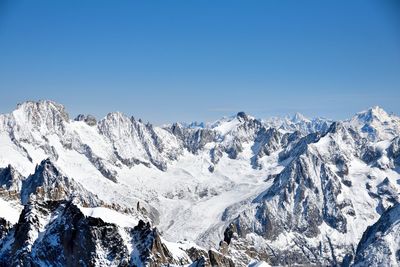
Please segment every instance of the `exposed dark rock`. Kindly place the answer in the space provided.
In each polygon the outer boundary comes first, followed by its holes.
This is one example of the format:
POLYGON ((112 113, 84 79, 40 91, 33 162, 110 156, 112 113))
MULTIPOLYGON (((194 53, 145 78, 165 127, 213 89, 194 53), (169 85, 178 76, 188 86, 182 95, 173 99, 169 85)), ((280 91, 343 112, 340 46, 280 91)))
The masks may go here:
POLYGON ((138 225, 132 229, 121 229, 117 225, 104 222, 101 218, 88 217, 83 214, 78 207, 69 201, 47 201, 43 202, 31 202, 26 205, 17 224, 12 229, 0 219, 0 232, 3 236, 0 240, 0 249, 4 241, 10 246, 1 251, 0 260, 0 266, 101 266, 105 265, 122 266, 160 266, 173 264, 178 265, 189 264, 188 260, 184 258, 177 260, 162 241, 156 228, 152 228, 149 223, 139 221, 138 225), (130 251, 120 232, 126 230, 131 239, 133 250, 130 251))
MULTIPOLYGON (((6 219, 0 217, 0 244, 1 244, 1 240, 7 235, 10 230, 12 225, 11 225, 10 221, 9 223, 6 219)), ((1 245, 0 247, 1 250, 1 245)))
POLYGON ((394 164, 396 167, 400 167, 400 137, 398 136, 392 140, 391 144, 388 149, 387 152, 388 157, 392 159, 394 164))
POLYGON ((184 147, 190 152, 196 154, 207 144, 214 141, 217 137, 215 132, 212 130, 204 128, 187 128, 175 122, 171 127, 166 129, 174 135, 180 140, 182 141, 184 147))
POLYGON ((252 164, 253 168, 260 168, 258 161, 262 157, 271 155, 274 152, 278 150, 281 146, 282 135, 274 128, 267 129, 263 126, 258 132, 254 141, 252 148, 254 155, 252 159, 252 164))
POLYGON ((400 204, 396 203, 394 206, 386 210, 381 216, 379 220, 365 231, 358 245, 354 262, 354 266, 397 266, 400 264, 400 260, 398 256, 398 251, 396 251, 396 247, 398 248, 398 242, 395 246, 394 242, 398 241, 400 237, 399 221, 400 223, 400 204))
POLYGON ((247 120, 248 118, 248 117, 245 112, 241 111, 243 112, 238 112, 236 116, 237 118, 243 120, 247 120))
POLYGON ((83 121, 90 126, 94 126, 97 125, 97 121, 95 117, 91 115, 86 115, 80 114, 73 120, 78 121, 83 121))
POLYGON ((231 241, 231 240, 236 233, 237 235, 237 228, 236 224, 231 223, 226 229, 224 232, 224 241, 229 245, 231 241))
POLYGON ((18 200, 20 197, 20 193, 22 186, 22 182, 24 178, 19 172, 10 165, 9 165, 5 168, 0 168, 0 196, 5 199, 8 200, 18 200))
POLYGON ((209 250, 209 258, 211 266, 219 266, 234 267, 235 265, 233 260, 232 259, 225 256, 221 253, 215 250, 209 250))
POLYGON ((77 182, 61 173, 55 165, 48 159, 41 161, 41 164, 36 167, 35 173, 26 178, 22 183, 21 196, 21 203, 26 204, 33 195, 35 199, 42 200, 60 200, 77 198, 83 204, 89 206, 96 206, 102 203, 94 194, 88 191, 81 185, 77 182))

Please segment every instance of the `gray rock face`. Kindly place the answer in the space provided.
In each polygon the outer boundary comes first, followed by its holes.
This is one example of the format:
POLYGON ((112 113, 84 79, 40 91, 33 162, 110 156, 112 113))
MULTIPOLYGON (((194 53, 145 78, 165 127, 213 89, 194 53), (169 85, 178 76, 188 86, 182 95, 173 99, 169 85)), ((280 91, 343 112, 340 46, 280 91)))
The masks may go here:
POLYGON ((5 199, 8 200, 18 200, 20 197, 20 193, 22 186, 22 182, 24 178, 17 170, 10 165, 9 165, 5 168, 0 168, 0 196, 5 199))
POLYGON ((286 215, 294 220, 292 224, 295 230, 309 237, 317 236, 318 232, 318 226, 324 221, 336 229, 342 232, 346 232, 346 220, 343 216, 341 210, 352 203, 344 201, 341 205, 337 198, 341 188, 340 178, 333 172, 317 157, 309 153, 293 162, 279 175, 276 178, 273 185, 264 197, 265 201, 278 195, 282 207, 292 204, 291 202, 295 200, 293 210, 286 215))
POLYGON ((65 128, 65 122, 69 122, 69 115, 65 110, 64 106, 54 102, 43 100, 45 101, 33 102, 25 102, 17 106, 17 109, 27 115, 27 119, 30 124, 35 128, 39 128, 43 126, 50 130, 54 130, 56 132, 64 132, 65 128))
POLYGON ((10 233, 9 239, 14 241, 10 249, 5 251, 1 258, 4 259, 8 258, 7 264, 10 266, 38 266, 42 265, 49 266, 53 265, 64 266, 79 266, 83 264, 90 266, 98 265, 102 261, 123 266, 128 266, 128 253, 118 232, 115 226, 110 224, 105 223, 100 219, 90 217, 86 218, 77 207, 70 202, 45 202, 41 203, 31 203, 26 206, 21 215, 20 221, 16 224, 10 233), (39 229, 43 229, 41 236, 34 240, 31 239, 39 229), (99 256, 99 249, 103 253, 99 256))
MULTIPOLYGON (((348 230, 348 220, 357 216, 352 199, 343 197, 342 193, 344 185, 348 187, 352 186, 351 180, 348 180, 348 158, 354 155, 341 154, 341 142, 353 143, 358 136, 341 124, 333 124, 324 136, 325 139, 332 140, 329 146, 335 149, 325 151, 323 155, 312 146, 322 138, 319 134, 311 134, 292 143, 286 147, 280 155, 280 159, 289 162, 280 174, 275 177, 272 186, 253 200, 253 206, 241 213, 228 228, 225 233, 229 233, 230 239, 225 234, 225 241, 229 242, 236 233, 239 237, 234 246, 251 246, 251 242, 246 241, 247 236, 254 233, 271 243, 272 245, 258 251, 258 255, 266 254, 263 259, 272 264, 300 264, 333 265, 340 264, 347 259, 345 255, 354 253, 352 246, 332 242, 328 236, 321 242, 317 243, 312 240, 321 236, 321 230, 324 224, 340 233, 346 234, 348 230), (289 238, 294 245, 287 249, 278 248, 273 246, 274 242, 278 242, 278 237, 289 235, 289 238), (337 255, 337 251, 342 251, 341 256, 337 255)), ((389 192, 385 186, 384 192, 389 192)), ((384 195, 383 191, 377 194, 384 195)))
POLYGON ((388 157, 392 159, 395 166, 395 167, 399 168, 400 166, 400 136, 396 137, 392 140, 391 144, 388 149, 388 157))
POLYGON ((377 185, 376 195, 374 197, 379 200, 379 204, 377 208, 379 213, 382 213, 391 206, 399 202, 399 193, 395 185, 386 177, 382 182, 377 185))
POLYGON ((156 229, 141 220, 137 227, 122 229, 114 224, 104 222, 103 219, 85 216, 71 201, 45 201, 43 202, 31 202, 26 205, 17 224, 11 228, 0 218, 0 228, 2 235, 0 241, 0 266, 133 266, 159 266, 172 264, 179 265, 188 264, 188 260, 175 258, 162 241, 156 229), (120 232, 125 232, 126 236, 122 236, 120 232), (127 235, 130 240, 126 240, 127 235))
POLYGON ((362 238, 357 247, 357 251, 355 257, 354 266, 396 266, 400 265, 400 204, 396 203, 395 205, 384 212, 378 221, 367 229, 363 235, 362 238))
POLYGON ((225 251, 221 251, 221 249, 218 251, 214 249, 211 249, 207 251, 199 248, 193 247, 189 249, 188 248, 187 253, 190 257, 192 261, 190 267, 217 267, 215 266, 228 267, 241 266, 244 264, 238 262, 237 259, 234 259, 227 255, 225 251))
POLYGON ((376 148, 370 146, 366 146, 365 148, 364 146, 361 152, 361 158, 365 163, 370 164, 376 164, 376 162, 382 155, 380 151, 376 150, 376 148))
POLYGON ((3 117, 3 127, 17 140, 22 140, 33 141, 32 132, 39 131, 51 134, 61 134, 65 133, 65 125, 69 120, 69 116, 63 105, 50 101, 39 101, 37 102, 29 101, 18 105, 16 110, 14 112, 3 117))
POLYGON ((159 266, 173 264, 182 265, 190 263, 185 259, 176 260, 173 255, 168 249, 166 245, 162 241, 160 235, 156 228, 152 228, 149 223, 144 223, 143 221, 139 221, 139 224, 131 230, 132 240, 135 245, 139 257, 133 261, 136 261, 146 263, 147 266, 159 266))
POLYGON ((181 140, 184 147, 190 152, 196 154, 202 149, 203 149, 206 144, 213 142, 216 138, 216 133, 210 129, 198 128, 190 128, 192 127, 187 128, 177 123, 175 123, 170 127, 166 129, 170 132, 180 140, 181 140))
POLYGON ((86 115, 80 114, 73 120, 78 121, 83 121, 90 126, 95 126, 97 125, 97 121, 95 117, 91 115, 86 115))
POLYGON ((265 156, 268 156, 282 147, 282 136, 276 129, 272 128, 267 129, 263 127, 257 134, 252 148, 254 155, 252 159, 252 164, 255 169, 260 167, 258 160, 259 159, 265 156))
POLYGON ((211 266, 219 266, 234 267, 235 265, 233 260, 225 256, 221 253, 214 250, 210 250, 209 253, 209 258, 211 266))
POLYGON ((283 151, 279 154, 280 160, 281 161, 283 161, 289 158, 293 158, 294 159, 298 157, 307 151, 308 145, 309 144, 317 142, 320 138, 320 134, 316 133, 312 133, 304 137, 300 138, 299 139, 299 135, 294 136, 292 140, 294 140, 292 142, 288 142, 288 144, 283 151))
POLYGON ((165 171, 167 168, 167 161, 175 159, 182 152, 166 148, 164 141, 158 135, 151 124, 145 124, 141 122, 117 112, 108 114, 106 118, 102 120, 98 123, 99 132, 113 143, 115 154, 120 161, 128 166, 142 163, 149 166, 151 164, 161 170, 165 171))
POLYGON ((60 200, 76 198, 84 205, 89 206, 97 206, 103 204, 97 197, 97 196, 83 188, 79 183, 61 173, 49 159, 40 162, 42 163, 36 167, 35 173, 26 178, 22 183, 21 196, 21 202, 26 205, 32 197, 39 200, 60 200))

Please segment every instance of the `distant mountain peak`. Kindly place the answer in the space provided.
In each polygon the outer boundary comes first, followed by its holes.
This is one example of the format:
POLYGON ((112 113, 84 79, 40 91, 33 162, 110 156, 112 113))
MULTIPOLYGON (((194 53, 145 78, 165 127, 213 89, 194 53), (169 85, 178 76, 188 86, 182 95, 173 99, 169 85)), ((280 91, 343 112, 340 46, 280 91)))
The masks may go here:
POLYGON ((310 122, 310 119, 309 119, 302 114, 298 112, 297 112, 292 116, 291 120, 293 123, 308 122, 310 122))
POLYGON ((42 106, 51 106, 64 108, 64 106, 63 105, 51 100, 40 100, 36 101, 32 100, 28 100, 17 104, 17 108, 25 107, 42 106))
POLYGON ((43 114, 48 112, 55 113, 60 113, 67 121, 69 117, 69 116, 65 109, 63 105, 50 100, 41 100, 37 101, 27 101, 17 104, 17 108, 16 111, 18 111, 19 110, 29 114, 36 113, 43 113, 43 114))
POLYGON ((363 121, 367 123, 367 122, 371 122, 375 120, 377 120, 381 122, 389 121, 391 116, 382 108, 378 106, 374 106, 366 110, 361 112, 356 115, 358 119, 363 121))
POLYGON ((236 117, 239 119, 243 119, 244 120, 248 119, 248 115, 243 111, 241 111, 237 113, 236 117))

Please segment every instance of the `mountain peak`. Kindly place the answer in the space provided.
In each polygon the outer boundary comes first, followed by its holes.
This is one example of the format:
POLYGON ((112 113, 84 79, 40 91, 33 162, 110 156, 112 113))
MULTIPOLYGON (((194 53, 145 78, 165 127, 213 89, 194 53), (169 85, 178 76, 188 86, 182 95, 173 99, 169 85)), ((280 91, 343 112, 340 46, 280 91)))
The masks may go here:
POLYGON ((242 119, 246 120, 248 117, 248 116, 245 112, 241 111, 242 112, 238 112, 236 116, 238 119, 242 119))
POLYGON ((374 106, 365 111, 363 111, 359 113, 356 115, 358 119, 363 121, 367 123, 372 121, 377 120, 381 122, 389 121, 390 119, 390 115, 382 108, 378 106, 374 106))
POLYGON ((304 122, 304 121, 306 122, 311 121, 309 119, 302 114, 298 112, 296 112, 291 119, 292 122, 295 123, 304 122))
POLYGON ((66 111, 64 106, 55 102, 47 100, 42 100, 38 101, 28 101, 18 104, 16 109, 12 112, 10 118, 13 122, 9 125, 18 125, 17 129, 19 129, 24 133, 21 133, 25 138, 30 139, 32 131, 37 131, 43 134, 56 133, 63 133, 65 129, 65 124, 69 122, 69 115, 66 111))
POLYGON ((41 175, 52 175, 59 176, 60 174, 60 172, 59 171, 51 160, 50 158, 47 158, 43 160, 42 159, 41 163, 36 166, 36 168, 35 172, 41 175))
POLYGON ((68 117, 68 115, 65 110, 65 108, 63 105, 50 100, 41 100, 37 101, 27 101, 20 103, 17 104, 17 110, 22 110, 28 112, 39 112, 44 111, 42 112, 51 111, 55 111, 61 113, 67 117, 68 117))

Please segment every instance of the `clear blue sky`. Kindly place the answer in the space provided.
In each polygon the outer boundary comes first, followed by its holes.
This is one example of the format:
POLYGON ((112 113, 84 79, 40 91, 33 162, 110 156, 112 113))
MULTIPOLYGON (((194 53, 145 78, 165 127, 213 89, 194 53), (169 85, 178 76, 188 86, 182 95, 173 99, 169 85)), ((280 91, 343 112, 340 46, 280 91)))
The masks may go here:
POLYGON ((208 121, 243 110, 261 118, 280 114, 285 115, 298 111, 310 116, 320 115, 336 119, 345 118, 372 105, 380 105, 388 111, 400 114, 400 9, 395 0, 260 1, 230 0, 107 1, 97 0, 34 1, 0 0, 0 113, 12 111, 17 102, 32 99, 50 99, 63 103, 71 114, 90 113, 100 117, 117 110, 157 124, 174 121, 208 121))

